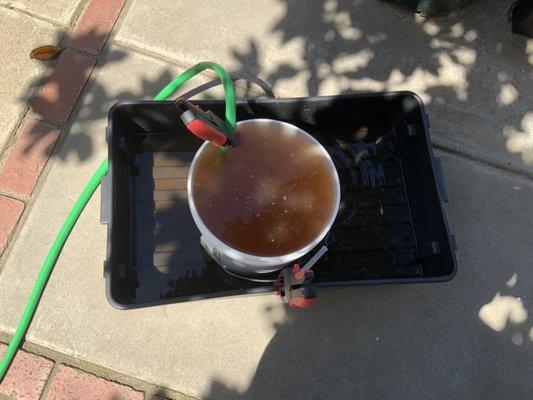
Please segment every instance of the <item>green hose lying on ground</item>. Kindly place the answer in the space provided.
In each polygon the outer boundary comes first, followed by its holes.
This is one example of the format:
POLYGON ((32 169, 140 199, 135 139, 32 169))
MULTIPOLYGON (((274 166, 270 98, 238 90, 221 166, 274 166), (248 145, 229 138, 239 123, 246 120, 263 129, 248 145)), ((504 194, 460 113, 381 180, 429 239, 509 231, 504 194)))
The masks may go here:
MULTIPOLYGON (((92 195, 95 191, 108 171, 109 164, 107 158, 101 164, 84 189, 67 217, 45 259, 31 293, 27 304, 24 310, 18 326, 0 363, 0 383, 2 382, 25 336, 52 271, 66 241, 73 228, 92 195)), ((233 83, 226 71, 218 64, 210 62, 202 62, 190 68, 178 76, 166 86, 155 96, 154 100, 165 100, 191 78, 206 69, 211 69, 217 74, 223 85, 225 93, 225 122, 229 134, 233 134, 236 124, 236 114, 235 93, 233 83)))

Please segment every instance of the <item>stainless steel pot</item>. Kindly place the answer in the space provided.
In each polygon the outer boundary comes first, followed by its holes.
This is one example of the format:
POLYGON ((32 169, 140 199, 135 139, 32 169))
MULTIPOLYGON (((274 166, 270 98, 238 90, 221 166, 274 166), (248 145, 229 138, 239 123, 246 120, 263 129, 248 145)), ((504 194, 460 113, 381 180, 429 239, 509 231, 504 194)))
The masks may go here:
POLYGON ((330 217, 320 232, 313 240, 303 247, 290 253, 277 256, 259 256, 245 253, 235 249, 225 243, 215 236, 205 225, 196 208, 192 190, 195 170, 199 158, 209 142, 205 142, 200 148, 193 159, 189 172, 187 185, 188 195, 188 201, 193 218, 202 235, 201 242, 204 247, 218 264, 229 271, 238 275, 249 276, 259 275, 274 272, 281 269, 304 255, 314 248, 325 236, 331 228, 338 211, 340 200, 340 185, 338 175, 330 156, 321 144, 313 137, 303 130, 289 123, 267 119, 252 119, 239 122, 236 129, 252 124, 270 125, 274 128, 281 128, 288 133, 307 136, 319 149, 327 160, 334 181, 335 203, 330 217))

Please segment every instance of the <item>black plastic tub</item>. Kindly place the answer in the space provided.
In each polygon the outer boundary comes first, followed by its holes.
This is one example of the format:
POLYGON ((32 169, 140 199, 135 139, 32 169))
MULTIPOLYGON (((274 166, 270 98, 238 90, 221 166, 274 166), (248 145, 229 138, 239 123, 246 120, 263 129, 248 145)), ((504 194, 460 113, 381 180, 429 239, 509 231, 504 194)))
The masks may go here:
MULTIPOLYGON (((447 197, 439 160, 434 158, 428 131, 429 124, 421 99, 410 91, 306 98, 250 100, 238 102, 237 119, 270 118, 289 122, 309 132, 323 144, 334 160, 341 182, 341 208, 327 240, 328 253, 313 267, 316 287, 335 287, 366 284, 442 282, 451 279, 456 271, 455 242, 448 227, 444 207, 447 197)), ((108 253, 104 268, 107 299, 119 309, 275 290, 269 282, 253 282, 228 275, 204 252, 199 240, 200 234, 192 219, 187 202, 186 184, 189 165, 202 142, 185 130, 173 102, 131 101, 117 103, 110 111, 107 131, 110 170, 102 185, 102 222, 108 226, 108 253)), ((197 101, 202 107, 223 117, 224 105, 222 101, 197 101)))

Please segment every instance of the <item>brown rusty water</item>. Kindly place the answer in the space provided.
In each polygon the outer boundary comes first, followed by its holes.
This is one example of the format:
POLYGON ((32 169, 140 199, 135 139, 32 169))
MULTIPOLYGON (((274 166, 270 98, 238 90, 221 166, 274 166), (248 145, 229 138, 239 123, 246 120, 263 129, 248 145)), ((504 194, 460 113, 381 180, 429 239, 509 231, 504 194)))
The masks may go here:
POLYGON ((197 162, 192 181, 194 204, 205 225, 219 239, 233 248, 246 253, 261 256, 277 256, 290 253, 303 248, 317 237, 328 222, 334 210, 336 198, 334 177, 325 154, 310 138, 303 134, 289 133, 279 125, 256 125, 247 124, 238 128, 234 136, 235 147, 224 152, 210 144, 205 147, 197 162))

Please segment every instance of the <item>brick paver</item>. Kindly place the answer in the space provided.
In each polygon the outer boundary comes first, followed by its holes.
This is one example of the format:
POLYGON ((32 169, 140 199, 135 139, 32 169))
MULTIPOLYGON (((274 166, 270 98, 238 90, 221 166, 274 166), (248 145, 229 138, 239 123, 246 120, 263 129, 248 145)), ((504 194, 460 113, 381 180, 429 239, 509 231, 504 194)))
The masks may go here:
POLYGON ((14 144, 9 148, 7 156, 0 168, 0 189, 7 191, 18 196, 30 196, 38 179, 59 136, 59 130, 46 123, 30 119, 26 119, 16 135, 14 144))
POLYGON ((78 21, 77 27, 71 43, 73 47, 95 54, 99 53, 103 47, 116 20, 124 4, 124 0, 93 0, 88 6, 78 21))
POLYGON ((0 255, 5 247, 6 247, 12 232, 21 215, 23 211, 25 206, 23 202, 6 196, 0 195, 0 255))
MULTIPOLYGON (((0 385, 0 398, 6 395, 9 399, 18 400, 39 400, 53 366, 53 362, 43 357, 28 353, 24 351, 19 351, 16 356, 6 377, 0 385)), ((0 343, 0 357, 4 354, 7 346, 0 343)), ((2 208, 0 203, 0 209, 2 208)))
POLYGON ((58 62, 53 72, 46 82, 39 97, 33 103, 33 108, 35 112, 43 117, 59 123, 63 122, 67 120, 95 64, 95 58, 67 49, 62 53, 58 62))
POLYGON ((60 365, 57 372, 53 377, 49 389, 43 400, 70 400, 74 399, 79 400, 142 400, 144 394, 129 387, 113 382, 65 365, 60 365))

